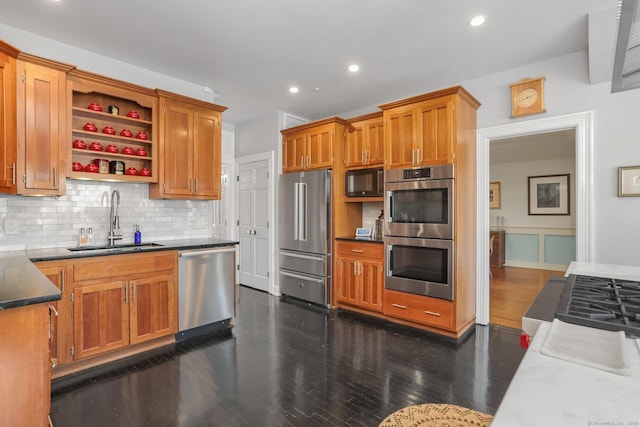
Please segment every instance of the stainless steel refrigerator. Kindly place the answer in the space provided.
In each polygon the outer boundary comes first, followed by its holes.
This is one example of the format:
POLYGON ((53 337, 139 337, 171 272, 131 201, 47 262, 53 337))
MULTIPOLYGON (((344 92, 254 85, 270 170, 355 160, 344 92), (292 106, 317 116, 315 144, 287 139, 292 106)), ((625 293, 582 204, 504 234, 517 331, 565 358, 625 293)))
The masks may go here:
POLYGON ((279 277, 280 293, 329 307, 331 303, 331 249, 332 245, 331 224, 331 170, 320 170, 307 172, 282 174, 279 181, 279 262, 280 266, 279 277))

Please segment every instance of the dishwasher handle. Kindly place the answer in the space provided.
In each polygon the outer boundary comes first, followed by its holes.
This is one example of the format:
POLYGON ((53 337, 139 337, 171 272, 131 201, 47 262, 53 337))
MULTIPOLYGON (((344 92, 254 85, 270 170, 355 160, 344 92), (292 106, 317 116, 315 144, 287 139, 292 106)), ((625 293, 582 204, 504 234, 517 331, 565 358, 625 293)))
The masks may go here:
POLYGON ((221 253, 235 252, 235 246, 231 247, 227 247, 218 249, 202 250, 179 251, 179 257, 189 257, 221 253))

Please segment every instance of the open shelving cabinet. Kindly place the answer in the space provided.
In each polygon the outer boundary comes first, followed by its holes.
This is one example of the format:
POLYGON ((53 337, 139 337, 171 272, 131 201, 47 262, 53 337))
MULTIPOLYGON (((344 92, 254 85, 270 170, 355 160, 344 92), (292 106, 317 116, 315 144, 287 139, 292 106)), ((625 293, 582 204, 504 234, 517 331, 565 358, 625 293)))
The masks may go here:
POLYGON ((67 176, 73 179, 80 179, 156 183, 158 179, 158 171, 157 114, 158 98, 153 90, 78 70, 73 70, 68 76, 68 95, 72 113, 69 117, 69 158, 67 176), (140 173, 143 167, 151 170, 151 176, 84 172, 73 171, 71 165, 75 162, 80 162, 84 168, 96 159, 124 162, 124 171, 133 166, 140 173), (74 140, 82 140, 86 143, 87 149, 73 148, 74 140), (88 148, 93 141, 102 144, 103 151, 95 151, 88 148), (118 153, 111 153, 104 151, 110 143, 118 148, 118 153), (91 103, 98 103, 104 111, 95 111, 88 108, 91 103), (88 123, 93 123, 97 128, 96 132, 88 131, 83 128, 88 123), (107 134, 102 132, 105 126, 111 126, 115 131, 115 135, 107 134), (124 129, 131 130, 132 137, 119 136, 124 129), (147 151, 147 156, 139 156, 134 153, 141 148, 147 151), (126 116, 129 111, 138 112, 139 118, 133 118, 126 116), (133 149, 133 155, 121 153, 126 146, 133 149), (145 132, 149 139, 139 139, 135 137, 140 132, 145 132), (118 114, 109 113, 109 106, 117 106, 118 114))

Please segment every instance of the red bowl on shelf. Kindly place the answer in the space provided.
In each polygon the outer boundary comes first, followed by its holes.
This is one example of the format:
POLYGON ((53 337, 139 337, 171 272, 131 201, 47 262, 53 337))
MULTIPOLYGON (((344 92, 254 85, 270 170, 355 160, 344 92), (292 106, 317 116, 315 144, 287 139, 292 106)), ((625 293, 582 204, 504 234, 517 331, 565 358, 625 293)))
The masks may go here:
POLYGON ((90 163, 85 166, 85 172, 96 173, 100 172, 99 171, 99 167, 96 164, 92 163, 90 163))
POLYGON ((146 132, 142 131, 141 131, 137 133, 136 138, 139 139, 144 140, 148 140, 148 136, 146 132))
POLYGON ((105 126, 102 131, 104 134, 115 135, 116 133, 115 129, 113 127, 109 126, 105 126))
POLYGON ((118 153, 119 151, 118 147, 116 145, 110 144, 106 147, 105 151, 109 153, 118 153))
POLYGON ((138 173, 137 169, 133 167, 130 167, 126 169, 126 175, 138 175, 138 173))
POLYGON ((89 146, 89 149, 95 151, 103 151, 103 147, 100 143, 96 142, 92 142, 89 146))
POLYGON ((132 110, 127 113, 127 116, 131 118, 138 119, 140 118, 139 113, 133 110, 132 110))
POLYGON ((132 137, 133 135, 130 129, 124 129, 120 132, 120 136, 127 137, 132 137))
POLYGON ((103 111, 102 107, 97 103, 93 102, 89 104, 88 109, 99 112, 101 112, 103 111))
POLYGON ((87 148, 86 143, 82 140, 74 140, 73 143, 73 148, 80 149, 85 149, 87 148))
POLYGON ((145 157, 148 155, 147 151, 143 148, 138 148, 136 151, 136 155, 138 156, 145 157))
POLYGON ((83 172, 84 170, 84 168, 80 162, 73 162, 72 165, 72 171, 79 172, 83 172))
POLYGON ((122 154, 130 155, 134 155, 135 153, 133 149, 133 148, 127 146, 122 149, 122 154))
POLYGON ((86 123, 83 127, 83 128, 85 131, 96 132, 98 131, 98 129, 96 125, 92 123, 86 123))
POLYGON ((140 174, 142 176, 151 176, 151 171, 147 168, 145 167, 141 169, 140 174))

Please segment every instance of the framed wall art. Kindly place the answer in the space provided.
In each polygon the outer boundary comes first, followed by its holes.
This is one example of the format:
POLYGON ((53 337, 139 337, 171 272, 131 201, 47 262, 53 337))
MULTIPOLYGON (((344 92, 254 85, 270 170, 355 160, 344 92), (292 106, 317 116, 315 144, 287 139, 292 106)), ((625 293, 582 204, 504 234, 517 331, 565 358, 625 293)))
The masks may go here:
POLYGON ((528 215, 570 215, 570 174, 563 174, 561 175, 556 175, 536 176, 528 177, 528 215))
POLYGON ((618 167, 618 197, 636 197, 640 196, 640 166, 631 166, 627 167, 618 167))
POLYGON ((490 182, 489 193, 489 205, 490 209, 501 209, 501 182, 490 182))

